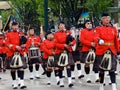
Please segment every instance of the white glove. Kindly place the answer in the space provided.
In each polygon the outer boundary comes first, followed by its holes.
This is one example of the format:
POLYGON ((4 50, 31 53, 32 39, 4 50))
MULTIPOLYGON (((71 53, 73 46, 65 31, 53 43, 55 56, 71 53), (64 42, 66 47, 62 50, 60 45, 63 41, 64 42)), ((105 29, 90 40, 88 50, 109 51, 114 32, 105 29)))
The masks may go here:
POLYGON ((14 45, 11 44, 9 44, 8 47, 10 48, 14 45))
POLYGON ((21 48, 20 46, 16 46, 16 48, 18 51, 22 49, 21 48))
POLYGON ((104 40, 100 39, 98 43, 101 45, 104 44, 104 40))
POLYGON ((117 59, 120 59, 120 55, 117 55, 117 59))

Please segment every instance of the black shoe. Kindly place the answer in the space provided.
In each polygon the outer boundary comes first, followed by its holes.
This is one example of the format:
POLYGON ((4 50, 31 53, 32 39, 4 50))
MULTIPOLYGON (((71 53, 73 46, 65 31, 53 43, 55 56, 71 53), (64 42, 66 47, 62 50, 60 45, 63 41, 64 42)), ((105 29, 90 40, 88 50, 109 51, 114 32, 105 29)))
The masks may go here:
POLYGON ((58 81, 57 84, 58 86, 60 83, 60 81, 58 81))
POLYGON ((79 79, 84 78, 84 75, 81 75, 77 78, 79 79))
POLYGON ((75 85, 72 84, 72 83, 68 85, 70 88, 75 85))
POLYGON ((40 77, 35 77, 36 79, 40 79, 40 77))
POLYGON ((62 76, 62 78, 65 78, 65 76, 62 76))
POLYGON ((0 76, 0 81, 2 79, 0 76))
POLYGON ((112 83, 109 83, 109 85, 112 85, 112 83))
POLYGON ((47 85, 51 85, 51 83, 47 83, 47 85))
POLYGON ((23 89, 28 87, 24 85, 25 86, 21 86, 20 89, 23 89))
POLYGON ((95 81, 96 83, 100 82, 100 79, 98 79, 95 81))
POLYGON ((19 87, 13 87, 13 89, 17 89, 19 87))
POLYGON ((43 75, 47 74, 46 73, 45 70, 42 74, 43 75))
POLYGON ((35 78, 30 78, 30 80, 33 80, 35 78))
POLYGON ((20 86, 20 84, 17 85, 20 86))
POLYGON ((106 86, 105 82, 103 85, 104 86, 106 86))
POLYGON ((87 83, 91 83, 91 80, 88 80, 87 83))
POLYGON ((64 87, 64 85, 60 85, 60 87, 64 87))
POLYGON ((3 68, 3 72, 6 72, 6 70, 7 69, 3 68))
POLYGON ((72 79, 75 79, 75 77, 72 77, 72 79))

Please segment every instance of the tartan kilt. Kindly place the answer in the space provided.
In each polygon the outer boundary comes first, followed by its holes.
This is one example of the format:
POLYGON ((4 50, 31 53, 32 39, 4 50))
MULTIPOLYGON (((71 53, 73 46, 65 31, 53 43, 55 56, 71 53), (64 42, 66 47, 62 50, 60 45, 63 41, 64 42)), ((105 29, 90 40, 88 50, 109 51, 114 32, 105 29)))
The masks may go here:
POLYGON ((74 62, 79 61, 80 61, 80 52, 78 51, 73 51, 72 54, 74 62))
POLYGON ((27 67, 27 62, 26 64, 25 59, 21 54, 22 63, 23 61, 23 66, 18 68, 14 68, 10 67, 10 66, 13 56, 7 58, 6 62, 4 63, 6 63, 5 67, 6 65, 6 69, 20 69, 21 68, 26 69, 27 67))
MULTIPOLYGON (((70 65, 74 65, 74 62, 73 57, 71 52, 69 52, 68 55, 68 65, 66 66, 70 65)), ((56 56, 55 54, 55 67, 61 67, 59 66, 58 65, 58 61, 61 54, 57 54, 56 56)))
POLYGON ((29 65, 37 63, 41 63, 42 61, 41 57, 39 58, 33 58, 28 60, 28 63, 29 65))
POLYGON ((80 61, 81 63, 85 63, 85 60, 89 52, 81 52, 80 55, 80 61))
MULTIPOLYGON (((99 67, 102 61, 102 59, 104 55, 105 54, 101 55, 96 55, 96 56, 93 66, 93 71, 98 70, 98 71, 103 70, 99 67)), ((110 55, 113 57, 111 57, 112 61, 111 64, 112 62, 111 66, 112 66, 110 71, 116 71, 117 65, 117 60, 114 54, 110 55)))

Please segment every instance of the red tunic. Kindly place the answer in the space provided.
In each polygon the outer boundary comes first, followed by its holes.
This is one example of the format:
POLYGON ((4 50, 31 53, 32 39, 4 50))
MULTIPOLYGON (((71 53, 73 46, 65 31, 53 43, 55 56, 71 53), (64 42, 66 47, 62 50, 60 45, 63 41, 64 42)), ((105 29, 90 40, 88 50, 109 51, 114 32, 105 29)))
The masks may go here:
POLYGON ((32 40, 33 41, 35 46, 38 47, 39 47, 41 41, 39 36, 29 36, 26 43, 26 46, 27 52, 28 50, 32 44, 32 40))
POLYGON ((18 32, 14 32, 12 31, 6 34, 6 42, 7 46, 11 45, 11 48, 8 49, 7 57, 8 57, 12 56, 17 49, 16 50, 16 46, 20 46, 20 40, 19 33, 18 32))
POLYGON ((79 39, 82 44, 82 47, 81 52, 85 52, 89 51, 89 50, 91 47, 91 43, 93 42, 97 43, 98 41, 98 35, 96 34, 96 30, 94 29, 90 30, 86 29, 82 29, 84 30, 80 30, 80 34, 78 35, 80 35, 79 39))
POLYGON ((46 59, 49 57, 47 56, 54 55, 55 54, 55 52, 56 48, 60 48, 64 45, 55 43, 54 39, 53 41, 48 40, 44 40, 42 44, 42 48, 44 53, 43 58, 46 59), (53 53, 54 53, 54 54, 53 54, 53 53))
POLYGON ((7 51, 6 42, 4 36, 0 36, 0 54, 6 53, 7 51))
MULTIPOLYGON (((67 32, 61 32, 59 31, 54 34, 55 40, 56 43, 61 44, 63 45, 59 48, 57 46, 56 50, 56 54, 59 54, 65 49, 64 44, 66 44, 66 40, 67 32)), ((69 52, 72 52, 72 48, 71 45, 68 49, 69 52)), ((72 42, 72 44, 73 46, 76 42, 74 39, 72 42)))
POLYGON ((97 33, 99 36, 99 38, 104 40, 104 43, 107 43, 108 45, 103 45, 105 44, 101 45, 97 44, 96 50, 96 54, 99 55, 101 55, 105 53, 106 51, 106 50, 110 49, 114 55, 115 54, 116 54, 118 47, 118 43, 117 32, 116 28, 112 27, 101 26, 97 28, 96 29, 97 33), (110 43, 112 45, 109 45, 110 43))

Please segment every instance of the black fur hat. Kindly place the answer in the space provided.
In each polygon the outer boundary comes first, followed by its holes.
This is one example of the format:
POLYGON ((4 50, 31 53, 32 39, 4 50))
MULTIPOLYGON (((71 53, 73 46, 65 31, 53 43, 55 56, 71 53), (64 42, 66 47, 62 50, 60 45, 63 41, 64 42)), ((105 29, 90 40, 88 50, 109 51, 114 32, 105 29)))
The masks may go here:
POLYGON ((83 28, 87 28, 85 26, 85 24, 92 21, 90 20, 85 20, 84 23, 83 28))
POLYGON ((18 25, 18 23, 17 22, 13 22, 12 25, 13 26, 14 25, 18 25))
POLYGON ((108 16, 110 15, 106 12, 103 12, 101 16, 104 17, 104 16, 108 16))
POLYGON ((46 40, 47 39, 47 35, 52 34, 52 32, 48 31, 45 36, 46 40))

